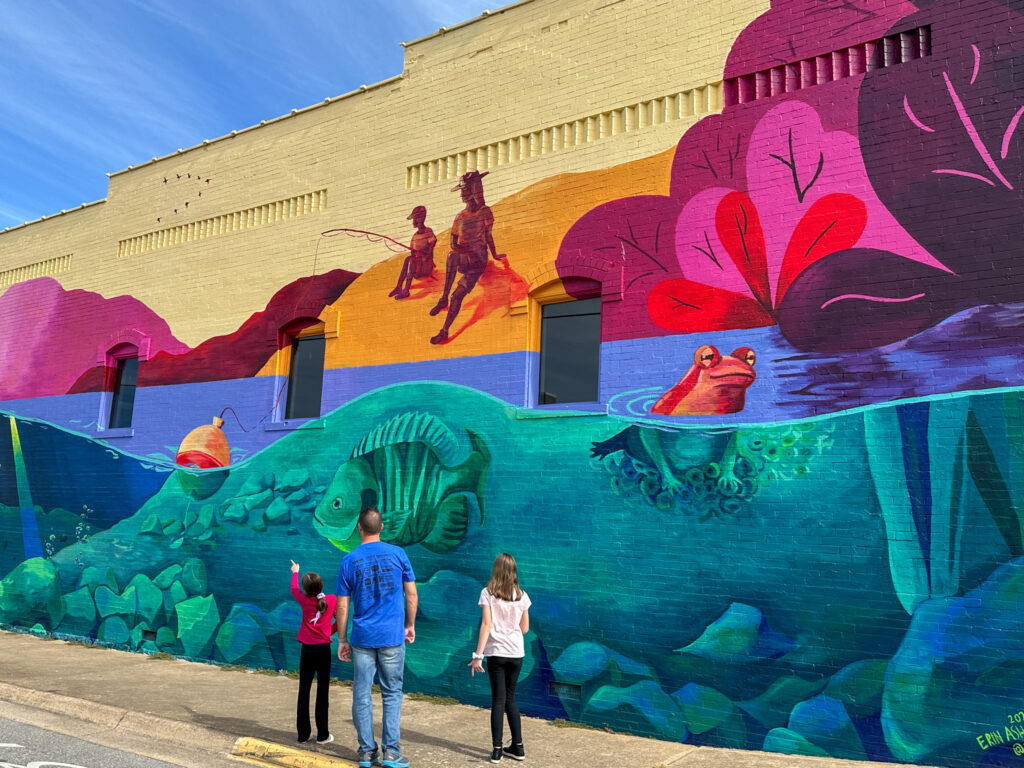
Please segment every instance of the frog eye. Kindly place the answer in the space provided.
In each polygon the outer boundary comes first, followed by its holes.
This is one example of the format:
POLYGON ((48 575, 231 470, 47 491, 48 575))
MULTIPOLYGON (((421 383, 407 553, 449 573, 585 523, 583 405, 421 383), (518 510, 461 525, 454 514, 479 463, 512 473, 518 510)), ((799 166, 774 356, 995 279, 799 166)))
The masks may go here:
POLYGON ((343 507, 343 501, 342 497, 338 496, 333 499, 331 503, 332 509, 336 511, 340 511, 343 507))
POLYGON ((695 364, 703 368, 710 368, 718 364, 720 360, 720 354, 716 347, 709 345, 704 345, 697 349, 694 358, 695 364))
POLYGON ((754 367, 756 360, 756 354, 750 347, 740 347, 732 353, 732 356, 747 363, 749 366, 754 367))

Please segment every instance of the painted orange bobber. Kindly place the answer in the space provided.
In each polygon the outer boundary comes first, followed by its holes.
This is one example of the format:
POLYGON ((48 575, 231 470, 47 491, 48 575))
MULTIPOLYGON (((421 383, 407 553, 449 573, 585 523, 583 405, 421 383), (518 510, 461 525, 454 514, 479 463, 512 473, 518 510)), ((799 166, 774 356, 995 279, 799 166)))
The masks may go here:
POLYGON ((230 454, 228 442, 223 430, 224 420, 215 416, 211 424, 202 425, 189 432, 183 440, 176 455, 176 461, 178 465, 207 469, 227 466, 230 462, 230 454))
MULTIPOLYGON (((183 440, 176 455, 176 463, 183 467, 202 470, 212 470, 226 468, 230 463, 230 453, 228 441, 223 431, 224 419, 215 416, 211 424, 202 425, 189 432, 183 440)), ((204 499, 214 494, 221 486, 228 475, 228 471, 214 472, 199 472, 180 470, 175 473, 184 493, 194 499, 204 499)))

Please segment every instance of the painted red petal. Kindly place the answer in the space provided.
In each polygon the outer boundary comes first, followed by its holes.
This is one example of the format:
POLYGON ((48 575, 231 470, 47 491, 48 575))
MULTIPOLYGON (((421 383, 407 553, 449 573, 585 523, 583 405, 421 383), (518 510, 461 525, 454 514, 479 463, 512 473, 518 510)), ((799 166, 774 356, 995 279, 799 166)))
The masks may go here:
POLYGON ((797 276, 821 258, 835 252, 852 248, 860 238, 867 224, 867 210, 865 204, 854 195, 843 193, 833 193, 820 198, 807 211, 796 226, 788 244, 780 271, 776 293, 776 306, 780 305, 787 290, 797 276))
POLYGON ((716 209, 716 231, 721 242, 757 300, 766 308, 772 307, 767 270, 767 257, 764 235, 757 209, 747 194, 739 191, 730 193, 723 198, 716 209))
POLYGON ((648 296, 648 311, 651 318, 659 327, 682 333, 761 327, 776 323, 771 314, 755 300, 748 296, 684 279, 669 279, 657 284, 648 296))

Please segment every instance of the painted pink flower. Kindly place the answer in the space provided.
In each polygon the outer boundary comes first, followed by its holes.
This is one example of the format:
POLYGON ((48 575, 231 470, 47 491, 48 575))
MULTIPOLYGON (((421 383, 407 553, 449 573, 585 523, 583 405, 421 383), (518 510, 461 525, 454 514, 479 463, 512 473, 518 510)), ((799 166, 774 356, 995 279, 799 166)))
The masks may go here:
POLYGON ((802 102, 788 99, 766 113, 756 125, 746 151, 745 189, 711 187, 689 199, 676 222, 675 250, 684 278, 663 280, 648 296, 648 311, 655 324, 678 333, 756 327, 774 324, 784 294, 799 274, 827 255, 856 247, 888 250, 916 262, 945 269, 905 232, 874 195, 865 172, 856 138, 844 131, 825 131, 815 109, 802 102))

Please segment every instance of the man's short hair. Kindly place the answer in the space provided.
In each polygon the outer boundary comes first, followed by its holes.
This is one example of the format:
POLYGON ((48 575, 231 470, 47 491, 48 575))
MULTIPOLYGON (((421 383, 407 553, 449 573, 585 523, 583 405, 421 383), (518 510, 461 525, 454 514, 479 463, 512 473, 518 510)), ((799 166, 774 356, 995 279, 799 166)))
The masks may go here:
POLYGON ((381 532, 383 525, 382 517, 380 512, 376 506, 366 506, 361 510, 358 523, 363 533, 369 535, 375 535, 381 532))

